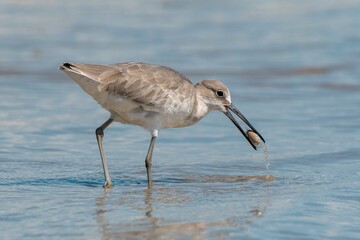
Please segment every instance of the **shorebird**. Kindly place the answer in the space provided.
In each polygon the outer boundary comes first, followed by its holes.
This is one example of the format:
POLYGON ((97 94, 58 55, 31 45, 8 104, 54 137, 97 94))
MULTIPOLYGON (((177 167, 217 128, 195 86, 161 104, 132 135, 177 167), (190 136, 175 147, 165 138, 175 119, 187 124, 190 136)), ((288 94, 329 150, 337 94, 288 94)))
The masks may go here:
POLYGON ((59 68, 70 76, 84 91, 90 95, 104 108, 110 112, 110 118, 99 127, 95 131, 104 173, 105 180, 104 187, 109 188, 112 184, 103 147, 104 130, 114 121, 126 124, 138 125, 149 131, 151 135, 150 143, 145 160, 145 164, 147 172, 148 188, 152 187, 151 167, 153 150, 160 129, 185 127, 195 124, 211 111, 216 110, 224 113, 236 126, 256 151, 258 141, 252 141, 252 136, 256 135, 265 143, 264 139, 236 107, 232 103, 229 90, 222 82, 215 80, 203 80, 195 85, 184 75, 168 67, 138 62, 126 62, 117 64, 104 65, 65 63, 59 68), (246 133, 230 112, 236 115, 250 128, 246 133), (250 130, 253 134, 248 134, 250 130))

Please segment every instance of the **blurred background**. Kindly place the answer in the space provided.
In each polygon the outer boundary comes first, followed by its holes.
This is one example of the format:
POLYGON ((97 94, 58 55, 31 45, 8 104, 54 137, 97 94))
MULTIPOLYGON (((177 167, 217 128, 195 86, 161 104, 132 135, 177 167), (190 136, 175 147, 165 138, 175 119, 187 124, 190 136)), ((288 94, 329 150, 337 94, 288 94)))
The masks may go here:
POLYGON ((359 239, 360 233, 355 223, 360 221, 360 152, 359 147, 360 107, 360 2, 356 0, 272 1, 155 0, 113 1, 80 0, 68 1, 22 0, 1 0, 0 5, 0 176, 0 222, 2 239, 34 238, 109 239, 115 238, 134 239, 209 239, 308 238, 359 239), (212 113, 195 126, 183 129, 171 129, 162 131, 155 149, 153 164, 155 189, 146 193, 146 175, 143 161, 150 137, 142 128, 113 124, 105 134, 105 147, 115 188, 104 194, 102 168, 93 131, 108 118, 108 113, 102 109, 69 78, 58 70, 61 63, 68 62, 107 64, 129 61, 141 61, 169 66, 185 74, 194 82, 204 79, 219 79, 229 86, 234 103, 267 140, 267 158, 271 165, 267 172, 262 151, 255 152, 222 114, 212 113), (265 181, 260 177, 269 174, 277 178, 273 181, 265 181))

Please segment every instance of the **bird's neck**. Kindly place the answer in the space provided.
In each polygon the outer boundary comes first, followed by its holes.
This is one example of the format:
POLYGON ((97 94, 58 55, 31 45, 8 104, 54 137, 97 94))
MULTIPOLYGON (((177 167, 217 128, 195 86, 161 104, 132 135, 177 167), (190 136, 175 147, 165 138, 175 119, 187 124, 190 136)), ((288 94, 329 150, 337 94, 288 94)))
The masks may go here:
POLYGON ((207 113, 211 110, 207 104, 206 100, 202 94, 203 91, 202 90, 203 86, 200 84, 196 84, 195 87, 195 93, 194 106, 192 112, 192 118, 196 121, 198 121, 208 114, 207 113))

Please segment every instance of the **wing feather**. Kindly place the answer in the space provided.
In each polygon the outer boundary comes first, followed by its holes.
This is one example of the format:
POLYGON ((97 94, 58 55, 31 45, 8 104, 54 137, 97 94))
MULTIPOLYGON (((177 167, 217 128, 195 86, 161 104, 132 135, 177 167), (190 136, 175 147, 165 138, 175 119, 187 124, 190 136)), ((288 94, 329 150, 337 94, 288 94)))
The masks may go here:
POLYGON ((124 97, 139 104, 143 107, 147 107, 154 111, 154 109, 163 107, 163 104, 166 103, 168 91, 172 91, 184 89, 184 91, 176 91, 177 94, 185 95, 194 93, 185 91, 186 88, 193 88, 191 81, 183 75, 169 68, 157 65, 153 65, 142 63, 136 63, 132 62, 130 63, 126 63, 109 65, 107 70, 103 71, 98 77, 99 87, 99 91, 106 91, 112 94, 124 97))
POLYGON ((80 64, 69 64, 70 68, 67 68, 67 70, 76 74, 89 78, 98 83, 97 87, 100 92, 103 91, 113 95, 128 99, 138 104, 144 109, 152 111, 166 107, 164 104, 169 103, 168 106, 170 106, 173 100, 167 97, 171 94, 171 97, 181 101, 181 99, 190 98, 193 96, 194 92, 193 86, 191 82, 188 78, 174 70, 163 66, 136 62, 126 62, 128 63, 123 63, 108 65, 80 64))

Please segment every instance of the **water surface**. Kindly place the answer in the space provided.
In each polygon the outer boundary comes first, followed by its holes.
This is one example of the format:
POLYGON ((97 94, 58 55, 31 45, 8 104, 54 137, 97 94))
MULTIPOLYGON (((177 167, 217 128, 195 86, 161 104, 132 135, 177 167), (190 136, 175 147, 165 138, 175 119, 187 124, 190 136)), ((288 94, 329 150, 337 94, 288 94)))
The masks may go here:
POLYGON ((0 2, 0 147, 0 239, 7 239, 296 239, 359 239, 360 203, 360 123, 359 41, 360 7, 357 1, 310 1, 306 2, 268 1, 245 2, 191 1, 109 1, 105 4, 98 1, 51 2, 38 0, 24 1, 9 1, 0 2), (105 133, 105 149, 114 186, 109 192, 104 191, 102 169, 94 132, 110 115, 56 68, 63 62, 112 63, 130 60, 142 61, 167 65, 187 74, 194 82, 206 78, 217 78, 229 85, 234 103, 266 139, 270 171, 266 170, 262 151, 255 152, 227 118, 222 113, 211 113, 197 125, 188 128, 161 130, 154 152, 153 167, 154 189, 147 191, 144 159, 151 135, 139 127, 112 124, 105 133), (263 178, 268 174, 275 179, 263 178))

